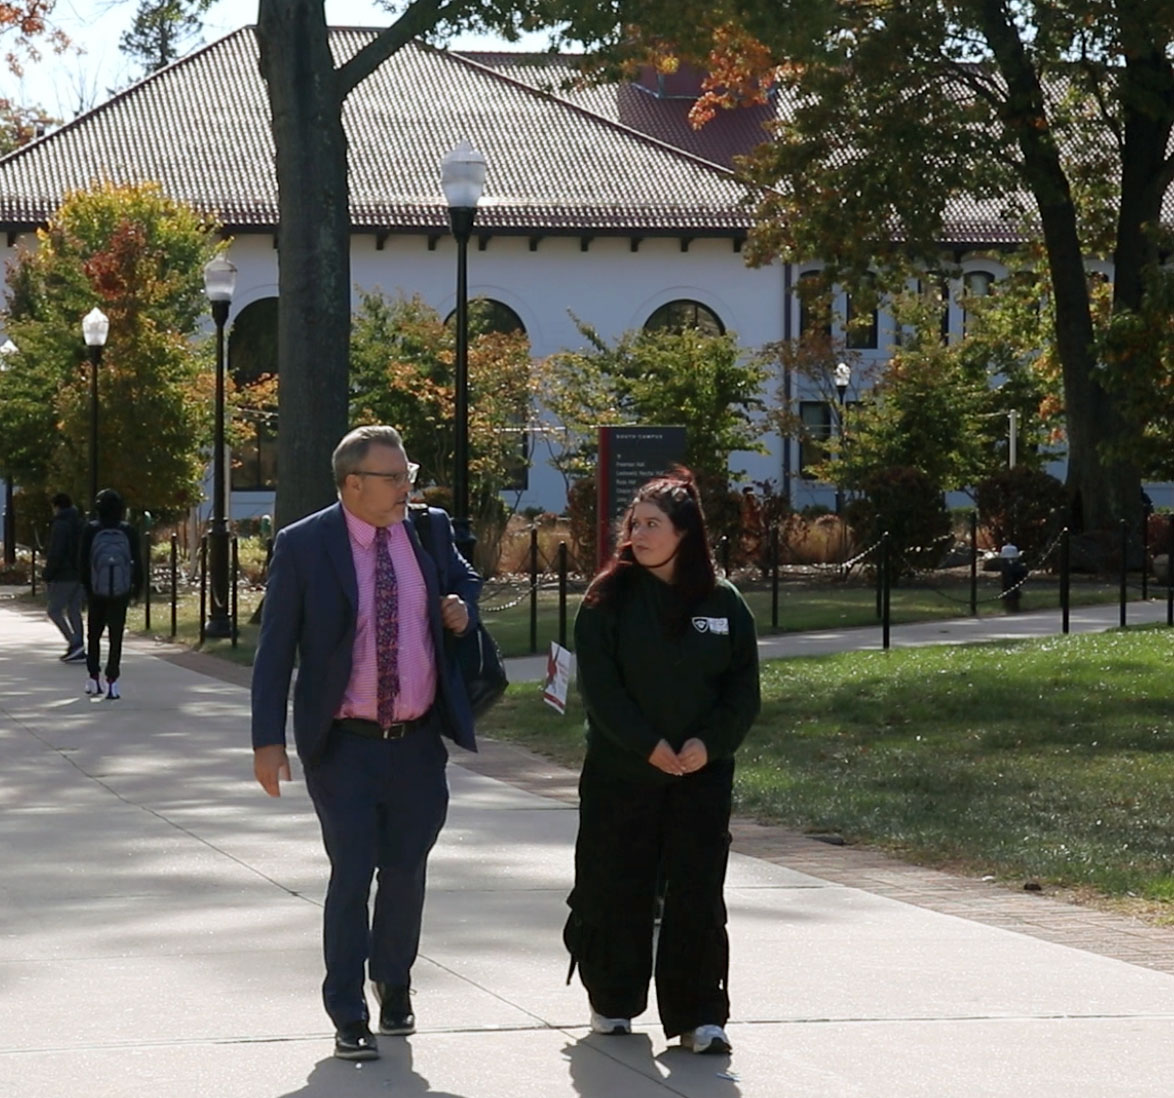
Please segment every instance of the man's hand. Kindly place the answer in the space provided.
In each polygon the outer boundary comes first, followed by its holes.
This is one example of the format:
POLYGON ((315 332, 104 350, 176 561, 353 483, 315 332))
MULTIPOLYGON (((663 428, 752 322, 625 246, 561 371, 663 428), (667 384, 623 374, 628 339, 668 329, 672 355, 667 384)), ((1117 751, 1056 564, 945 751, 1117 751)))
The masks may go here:
POLYGON ((442 621, 445 628, 458 635, 462 635, 468 627, 470 619, 468 609, 465 603, 458 595, 450 594, 442 597, 441 604, 442 621))
POLYGON ((666 740, 662 739, 657 744, 648 759, 650 764, 668 774, 675 776, 682 776, 685 771, 677 754, 671 747, 666 740))
POLYGON ((280 797, 280 780, 291 781, 291 774, 289 760, 284 745, 268 745, 254 749, 254 774, 258 782, 271 797, 280 797))
POLYGON ((690 738, 683 745, 677 757, 685 773, 691 773, 703 768, 708 763, 708 753, 704 742, 698 738, 690 738))

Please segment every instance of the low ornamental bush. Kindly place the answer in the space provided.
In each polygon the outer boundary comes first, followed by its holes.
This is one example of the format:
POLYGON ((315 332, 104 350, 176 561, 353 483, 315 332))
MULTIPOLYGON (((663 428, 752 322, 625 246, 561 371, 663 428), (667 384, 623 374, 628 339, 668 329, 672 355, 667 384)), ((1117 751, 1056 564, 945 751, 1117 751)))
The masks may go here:
POLYGON ((975 497, 980 523, 990 531, 993 544, 998 547, 1008 543, 1015 544, 1031 565, 1044 553, 1063 526, 1067 507, 1067 494, 1061 482, 1044 472, 1023 465, 999 471, 976 486, 975 497))
POLYGON ((938 566, 950 547, 952 527, 950 514, 945 505, 941 488, 921 470, 908 466, 895 466, 872 473, 862 484, 863 497, 853 500, 847 507, 848 519, 859 541, 866 545, 886 531, 890 534, 890 550, 895 576, 938 566))

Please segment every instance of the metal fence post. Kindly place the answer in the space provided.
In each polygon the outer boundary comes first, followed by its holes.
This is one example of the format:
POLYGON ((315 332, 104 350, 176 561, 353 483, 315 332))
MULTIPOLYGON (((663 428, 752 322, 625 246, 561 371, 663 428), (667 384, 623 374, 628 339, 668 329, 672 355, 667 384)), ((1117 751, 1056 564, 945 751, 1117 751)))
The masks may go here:
POLYGON ((778 524, 773 524, 771 530, 771 594, 771 624, 772 632, 777 632, 779 627, 779 579, 780 557, 780 538, 778 524))
POLYGON ((231 647, 235 649, 238 644, 239 633, 238 622, 239 605, 238 600, 239 556, 239 538, 234 534, 231 539, 231 647))
POLYGON ((144 629, 149 632, 151 628, 151 603, 152 571, 151 550, 152 546, 151 531, 149 526, 144 530, 142 539, 144 567, 144 629))
POLYGON ((200 590, 199 623, 199 645, 203 645, 206 638, 205 629, 206 625, 207 595, 207 559, 208 537, 205 533, 200 540, 200 590))
POLYGON ((1127 613, 1126 609, 1127 599, 1127 565, 1128 543, 1128 521, 1122 518, 1120 524, 1120 612, 1119 623, 1121 628, 1125 628, 1127 623, 1127 613))
POLYGON ((532 525, 530 531, 530 651, 532 655, 538 653, 537 628, 538 604, 538 528, 532 525))
POLYGON ((177 534, 173 532, 170 539, 170 634, 173 641, 177 633, 178 562, 178 539, 177 534))
POLYGON ((977 601, 978 550, 977 545, 977 512, 972 510, 969 517, 969 526, 971 553, 970 570, 970 615, 978 617, 977 601))
POLYGON ((1062 613, 1062 632, 1068 635, 1070 627, 1070 532, 1069 527, 1064 527, 1061 534, 1061 556, 1060 597, 1062 613))
POLYGON ((1174 511, 1169 516, 1169 523, 1167 553, 1167 626, 1174 626, 1174 511))
POLYGON ((568 551, 566 541, 559 541, 558 550, 558 587, 559 609, 559 645, 564 648, 567 646, 567 587, 568 551))
POLYGON ((1141 597, 1143 601, 1148 599, 1149 546, 1149 527, 1148 516, 1143 511, 1141 522, 1142 564, 1141 587, 1141 597))

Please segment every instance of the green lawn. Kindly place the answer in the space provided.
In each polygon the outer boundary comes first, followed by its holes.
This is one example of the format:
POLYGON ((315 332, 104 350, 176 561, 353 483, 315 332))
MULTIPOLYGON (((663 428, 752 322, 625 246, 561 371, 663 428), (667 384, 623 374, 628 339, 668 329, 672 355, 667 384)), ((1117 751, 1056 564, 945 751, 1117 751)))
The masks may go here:
MULTIPOLYGON (((876 844, 922 864, 951 866, 1020 883, 1025 880, 1165 902, 1174 899, 1174 635, 1161 628, 1057 638, 1035 642, 854 653, 827 658, 776 661, 763 665, 764 711, 739 755, 736 804, 740 812, 800 829, 841 834, 849 841, 876 844)), ((533 685, 520 685, 481 723, 483 734, 524 744, 568 765, 578 765, 582 753, 581 710, 576 700, 564 718, 544 704, 533 685)))

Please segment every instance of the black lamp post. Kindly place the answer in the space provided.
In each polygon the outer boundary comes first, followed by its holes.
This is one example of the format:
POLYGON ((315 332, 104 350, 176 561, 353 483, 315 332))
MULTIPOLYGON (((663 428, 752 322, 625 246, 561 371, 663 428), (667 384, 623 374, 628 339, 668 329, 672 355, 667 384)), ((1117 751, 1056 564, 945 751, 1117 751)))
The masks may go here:
MULTIPOLYGON (((839 362, 835 368, 834 373, 834 382, 838 395, 837 436, 842 449, 844 433, 844 407, 846 393, 851 381, 851 368, 846 362, 839 362)), ((842 513, 843 505, 843 490, 837 478, 835 505, 835 511, 838 516, 842 513)))
POLYGON ((210 303, 216 334, 215 419, 213 453, 213 504, 208 546, 209 590, 211 598, 209 617, 205 625, 205 636, 219 638, 230 637, 232 630, 229 608, 229 534, 226 514, 225 405, 225 346, 224 331, 234 290, 237 268, 221 254, 208 261, 204 268, 205 293, 210 303))
MULTIPOLYGON (((14 493, 12 474, 10 470, 5 474, 5 491, 2 536, 4 547, 3 559, 6 566, 14 566, 16 559, 14 493)), ((0 346, 0 371, 6 370, 8 357, 19 352, 19 348, 11 339, 7 339, 0 346)))
POLYGON ((458 246, 454 424, 453 524, 457 548, 467 560, 471 560, 475 538, 470 527, 468 477, 468 314, 467 253, 479 201, 483 193, 486 174, 486 160, 467 140, 463 141, 445 157, 442 164, 442 187, 449 209, 451 229, 458 246))
POLYGON ((90 407, 89 462, 90 485, 89 490, 89 506, 93 508, 98 491, 98 416, 99 412, 98 373, 109 330, 109 318, 95 306, 82 320, 83 335, 87 348, 90 365, 90 407))

